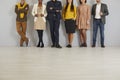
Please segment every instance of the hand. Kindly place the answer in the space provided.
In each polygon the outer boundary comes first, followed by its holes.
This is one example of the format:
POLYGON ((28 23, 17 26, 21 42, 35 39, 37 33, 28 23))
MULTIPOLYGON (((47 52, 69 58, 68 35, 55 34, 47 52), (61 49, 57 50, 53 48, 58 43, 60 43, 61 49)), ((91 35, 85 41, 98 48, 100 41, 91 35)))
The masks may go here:
POLYGON ((27 6, 25 9, 28 10, 27 6))
POLYGON ((40 14, 41 17, 44 17, 44 14, 40 14))
POLYGON ((87 24, 90 24, 90 21, 88 19, 87 24))
POLYGON ((56 12, 60 12, 60 10, 56 10, 56 12))
POLYGON ((35 17, 38 17, 38 14, 36 14, 35 17))
POLYGON ((100 13, 101 17, 103 14, 101 11, 100 13))
POLYGON ((50 7, 51 10, 54 8, 50 7))

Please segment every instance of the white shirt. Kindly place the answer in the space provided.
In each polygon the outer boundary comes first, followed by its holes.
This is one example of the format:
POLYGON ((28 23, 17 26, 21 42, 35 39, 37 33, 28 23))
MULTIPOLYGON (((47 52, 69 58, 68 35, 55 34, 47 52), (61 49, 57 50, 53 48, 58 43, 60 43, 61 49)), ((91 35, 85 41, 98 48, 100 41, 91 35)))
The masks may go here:
POLYGON ((96 12, 95 19, 101 19, 100 13, 101 11, 101 4, 102 3, 96 5, 96 12))

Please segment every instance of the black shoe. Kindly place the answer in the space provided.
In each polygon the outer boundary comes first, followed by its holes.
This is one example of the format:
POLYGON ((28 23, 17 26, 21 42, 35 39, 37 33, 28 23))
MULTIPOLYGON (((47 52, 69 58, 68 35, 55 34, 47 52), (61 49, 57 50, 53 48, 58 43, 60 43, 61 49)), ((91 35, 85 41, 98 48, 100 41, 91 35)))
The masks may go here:
POLYGON ((83 43, 82 45, 81 43, 80 47, 84 47, 83 43))
POLYGON ((87 47, 87 44, 85 43, 84 42, 83 47, 87 47))
POLYGON ((105 45, 101 45, 102 48, 105 48, 105 45))
POLYGON ((44 48, 44 43, 41 43, 43 44, 39 47, 44 48))
POLYGON ((93 49, 95 46, 96 45, 92 45, 93 49))
POLYGON ((66 47, 71 48, 72 47, 69 43, 66 47))
POLYGON ((52 47, 56 47, 56 45, 54 43, 51 47, 54 48, 52 47))
POLYGON ((40 47, 40 44, 38 44, 37 47, 40 47))
POLYGON ((63 48, 59 45, 60 44, 56 45, 56 48, 63 48))

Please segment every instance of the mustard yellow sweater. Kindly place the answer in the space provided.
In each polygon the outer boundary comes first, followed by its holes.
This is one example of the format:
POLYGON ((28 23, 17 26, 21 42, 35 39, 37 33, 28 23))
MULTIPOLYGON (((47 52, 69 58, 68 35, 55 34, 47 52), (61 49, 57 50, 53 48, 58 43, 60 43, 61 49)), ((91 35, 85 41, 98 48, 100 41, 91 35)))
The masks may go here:
POLYGON ((74 11, 72 11, 70 10, 71 6, 70 4, 69 4, 67 9, 65 13, 65 7, 67 6, 64 6, 62 13, 63 20, 68 19, 74 19, 75 20, 77 15, 76 8, 76 6, 74 6, 74 11))

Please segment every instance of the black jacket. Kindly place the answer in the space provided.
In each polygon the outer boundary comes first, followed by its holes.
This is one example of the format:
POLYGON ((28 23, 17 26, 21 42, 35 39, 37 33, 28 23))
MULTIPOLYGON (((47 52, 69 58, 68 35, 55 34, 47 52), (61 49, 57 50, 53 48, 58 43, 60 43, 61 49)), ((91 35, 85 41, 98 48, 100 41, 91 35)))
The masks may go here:
POLYGON ((47 8, 46 6, 47 10, 47 14, 48 12, 47 19, 48 20, 55 19, 60 20, 61 18, 61 14, 62 6, 60 1, 54 1, 56 2, 52 1, 48 1, 50 2, 47 2, 47 8), (58 10, 59 10, 59 12, 55 11, 58 10), (52 8, 54 9, 49 9, 52 8))

